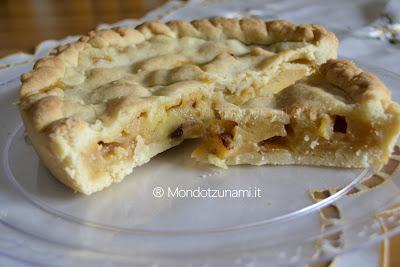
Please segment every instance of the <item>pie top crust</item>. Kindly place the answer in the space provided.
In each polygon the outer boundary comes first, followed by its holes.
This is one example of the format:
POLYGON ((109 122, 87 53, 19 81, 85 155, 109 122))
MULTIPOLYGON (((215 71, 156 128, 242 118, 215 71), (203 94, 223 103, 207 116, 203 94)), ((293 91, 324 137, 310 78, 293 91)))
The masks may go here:
MULTIPOLYGON (((75 113, 77 106, 73 105, 64 106, 61 113, 62 102, 66 98, 62 91, 81 83, 86 79, 90 79, 90 84, 85 85, 90 89, 97 90, 97 86, 107 82, 130 77, 118 77, 121 73, 104 71, 107 68, 131 63, 127 58, 123 59, 124 55, 129 57, 141 47, 151 44, 159 51, 150 51, 143 49, 145 53, 135 56, 136 61, 145 60, 142 64, 138 64, 132 72, 163 70, 171 70, 162 72, 154 73, 152 77, 147 77, 147 86, 163 85, 181 81, 188 81, 198 79, 202 70, 197 66, 212 61, 211 65, 207 66, 210 72, 223 73, 236 72, 230 67, 236 56, 250 53, 254 57, 235 64, 234 68, 246 68, 252 64, 247 61, 254 61, 261 65, 260 69, 271 67, 278 64, 288 57, 293 56, 294 60, 299 56, 290 55, 290 48, 298 46, 307 48, 308 43, 319 47, 312 56, 318 65, 328 58, 335 58, 338 42, 335 36, 318 25, 295 25, 285 21, 276 21, 266 22, 256 19, 241 19, 243 20, 215 18, 208 20, 198 20, 190 22, 182 21, 172 21, 166 24, 155 22, 144 23, 136 28, 122 28, 107 30, 94 31, 81 38, 79 42, 69 45, 59 47, 48 56, 40 60, 35 64, 32 72, 23 75, 20 96, 21 107, 25 110, 35 104, 37 112, 30 112, 34 125, 39 129, 51 122, 75 113), (198 50, 188 51, 193 55, 171 54, 177 47, 175 46, 194 47, 198 50), (259 49, 259 45, 270 46, 269 50, 259 49), (288 50, 287 53, 277 53, 273 54, 273 50, 277 51, 288 50), (203 40, 218 41, 218 43, 204 43, 203 40), (263 53, 269 57, 262 63, 263 53), (180 70, 173 66, 183 66, 180 70), (166 37, 172 41, 166 43, 166 37), (184 40, 179 44, 175 44, 179 40, 184 40), (195 41, 202 41, 200 45, 195 41)), ((160 94, 160 92, 148 90, 139 84, 137 89, 132 95, 142 97, 160 94)), ((98 96, 98 100, 119 96, 117 92, 108 92, 98 96)), ((115 91, 123 91, 123 87, 116 87, 115 91)), ((310 49, 304 49, 303 53, 309 53, 310 49)), ((165 95, 170 92, 161 92, 165 95)))
POLYGON ((357 102, 374 101, 378 101, 385 107, 392 102, 390 92, 380 79, 373 74, 368 72, 365 72, 350 61, 346 60, 339 61, 333 60, 328 60, 328 62, 321 67, 321 72, 329 82, 339 87, 347 93, 357 102))

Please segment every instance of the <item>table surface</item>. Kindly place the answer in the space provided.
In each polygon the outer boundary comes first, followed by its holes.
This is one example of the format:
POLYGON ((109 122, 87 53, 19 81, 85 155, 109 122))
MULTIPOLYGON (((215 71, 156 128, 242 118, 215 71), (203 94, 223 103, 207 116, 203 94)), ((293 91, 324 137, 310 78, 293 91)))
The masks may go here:
MULTIPOLYGON (((50 0, 43 0, 39 1, 31 0, 0 0, 0 58, 13 53, 21 51, 25 52, 32 53, 36 45, 45 40, 50 39, 60 39, 68 35, 76 35, 83 34, 96 27, 96 25, 103 23, 111 23, 128 18, 137 18, 141 17, 151 10, 165 3, 168 0, 70 0, 66 1, 50 0)), ((396 255, 390 255, 393 260, 390 266, 400 266, 399 257, 393 257, 396 255)), ((394 244, 400 244, 400 235, 396 235, 390 242, 394 244)), ((390 253, 398 253, 393 250, 390 253)))
POLYGON ((33 52, 36 45, 45 40, 50 39, 60 39, 68 35, 84 34, 100 23, 111 23, 128 18, 137 18, 141 17, 151 10, 163 4, 167 0, 117 0, 113 1, 107 0, 70 0, 66 1, 52 0, 43 0, 39 1, 31 0, 0 0, 0 58, 9 54, 21 51, 28 52, 33 52))

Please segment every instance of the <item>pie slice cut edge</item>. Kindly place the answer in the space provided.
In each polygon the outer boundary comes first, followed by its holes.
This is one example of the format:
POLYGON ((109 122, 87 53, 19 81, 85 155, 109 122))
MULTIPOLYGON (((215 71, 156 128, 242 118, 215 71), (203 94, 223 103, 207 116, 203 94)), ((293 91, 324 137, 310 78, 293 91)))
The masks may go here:
POLYGON ((400 106, 391 100, 390 92, 379 78, 371 73, 365 72, 348 60, 331 60, 321 65, 316 72, 277 93, 254 98, 239 106, 222 100, 215 103, 216 117, 207 128, 205 140, 192 154, 194 158, 225 168, 229 165, 244 164, 260 165, 265 164, 285 165, 292 164, 345 167, 367 167, 371 165, 377 170, 386 163, 398 138, 400 130, 400 106))

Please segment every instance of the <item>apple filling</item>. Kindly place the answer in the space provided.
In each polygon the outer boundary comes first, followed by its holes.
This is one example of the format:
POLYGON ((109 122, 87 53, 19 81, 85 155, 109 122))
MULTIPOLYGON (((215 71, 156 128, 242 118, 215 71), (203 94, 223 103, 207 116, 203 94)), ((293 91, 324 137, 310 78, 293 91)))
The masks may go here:
MULTIPOLYGON (((316 157, 327 154, 331 154, 332 158, 336 157, 335 153, 342 149, 347 149, 346 154, 358 156, 362 156, 366 147, 370 147, 376 141, 374 137, 367 137, 357 142, 355 136, 362 134, 356 130, 351 132, 347 129, 352 127, 347 124, 346 116, 323 114, 314 121, 305 122, 299 121, 292 117, 288 120, 276 121, 267 120, 250 125, 239 121, 219 120, 213 121, 211 125, 207 128, 207 134, 205 139, 199 147, 193 152, 192 156, 198 160, 208 162, 219 167, 225 168, 231 164, 263 164, 267 163, 278 164, 292 164, 296 163, 296 157, 299 161, 303 156, 316 157), (270 156, 275 154, 281 160, 282 155, 290 156, 287 162, 269 160, 269 163, 262 160, 263 156, 270 156), (259 158, 259 161, 254 161, 255 157, 259 158)), ((329 165, 328 161, 321 165, 329 165)), ((339 153, 343 154, 344 150, 339 153)))
POLYGON ((197 138, 204 135, 204 129, 203 122, 213 115, 210 109, 209 101, 207 97, 200 94, 187 96, 179 101, 175 101, 159 106, 154 105, 143 111, 139 111, 127 125, 127 127, 119 130, 119 133, 108 137, 99 138, 87 152, 87 163, 94 177, 98 177, 100 173, 108 173, 113 174, 113 170, 124 164, 129 165, 140 165, 149 160, 152 156, 180 143, 185 139, 193 138, 197 138), (150 154, 146 154, 141 157, 137 154, 147 150, 145 147, 150 147, 154 148, 150 154))

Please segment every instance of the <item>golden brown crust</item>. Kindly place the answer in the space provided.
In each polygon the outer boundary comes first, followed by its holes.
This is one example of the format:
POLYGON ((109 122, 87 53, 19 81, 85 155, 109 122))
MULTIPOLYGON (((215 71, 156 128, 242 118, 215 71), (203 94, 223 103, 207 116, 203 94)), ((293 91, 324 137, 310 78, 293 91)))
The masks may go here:
POLYGON ((52 122, 62 118, 62 99, 56 96, 52 96, 50 95, 39 100, 32 105, 29 111, 32 117, 34 128, 39 131, 45 126, 52 122))
POLYGON ((329 82, 337 86, 346 92, 356 101, 361 103, 366 101, 375 100, 381 101, 385 107, 391 100, 390 91, 378 77, 371 73, 365 72, 349 60, 337 60, 331 59, 321 66, 321 72, 329 82))

